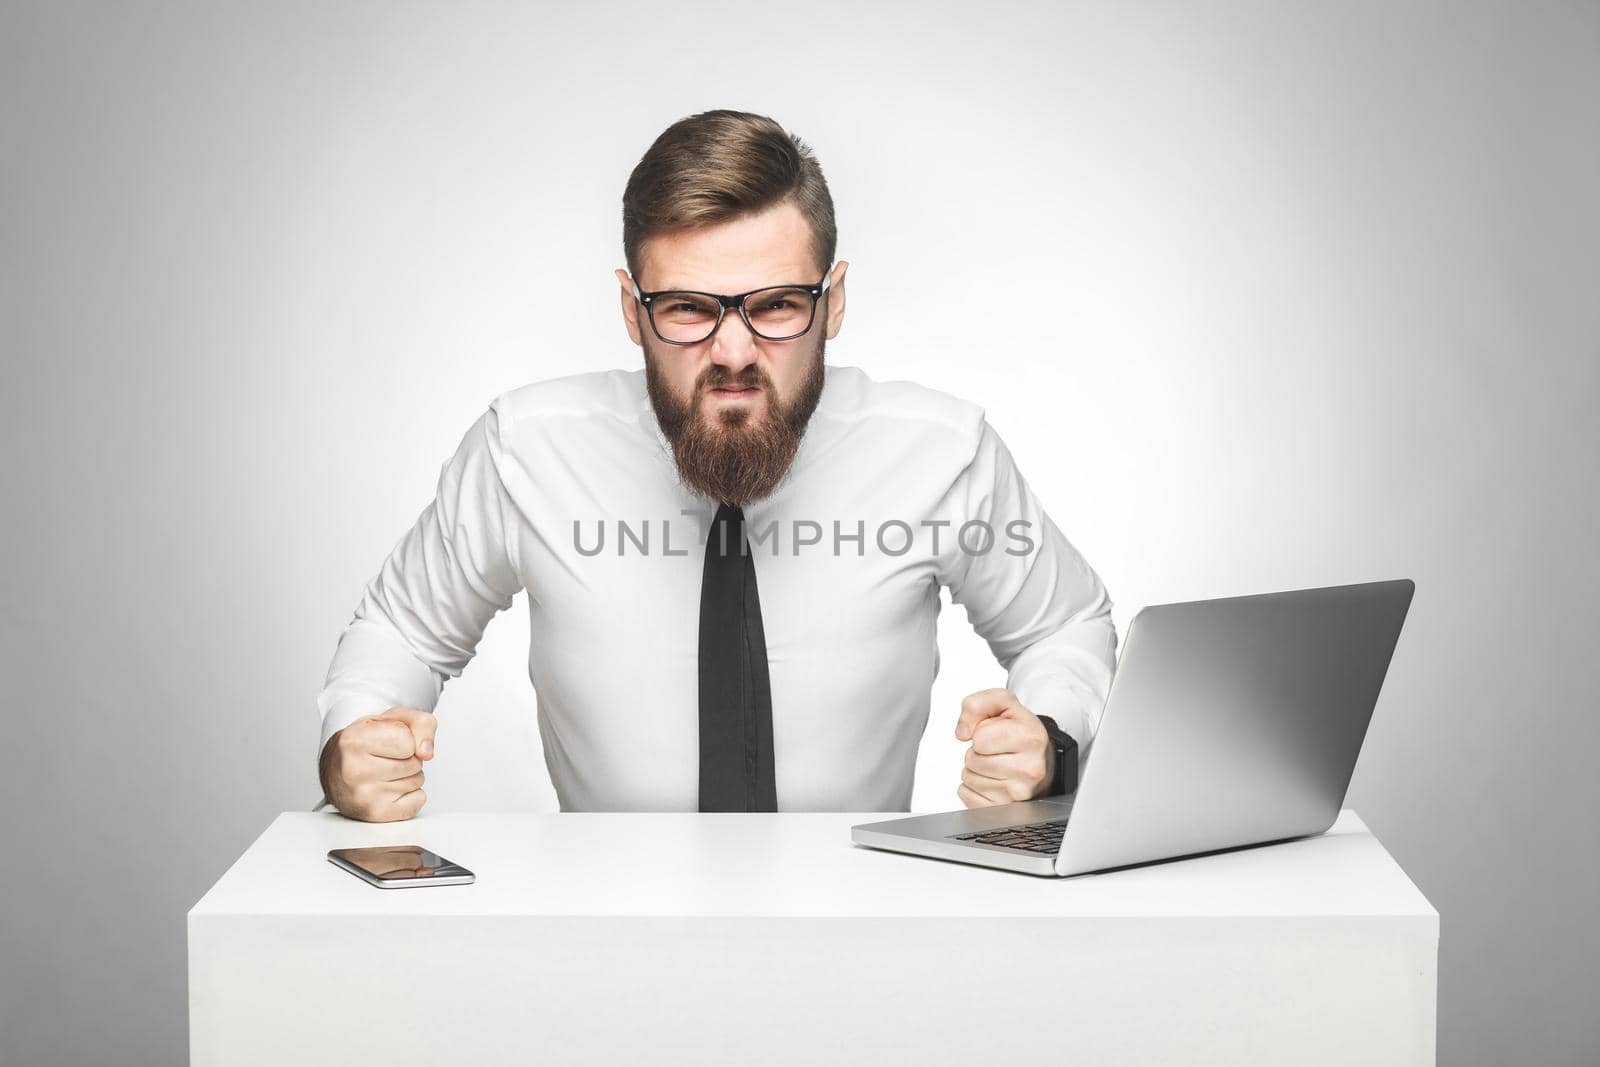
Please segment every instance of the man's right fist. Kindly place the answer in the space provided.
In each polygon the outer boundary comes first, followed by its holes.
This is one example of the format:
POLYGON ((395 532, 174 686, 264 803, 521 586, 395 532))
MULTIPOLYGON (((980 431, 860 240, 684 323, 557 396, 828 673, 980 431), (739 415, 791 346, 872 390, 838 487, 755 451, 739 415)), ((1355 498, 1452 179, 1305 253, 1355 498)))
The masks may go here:
POLYGON ((415 708, 396 706, 379 715, 360 718, 330 737, 321 754, 319 772, 323 789, 330 802, 345 816, 368 822, 398 821, 413 818, 426 802, 422 762, 432 758, 437 721, 435 714, 415 708))

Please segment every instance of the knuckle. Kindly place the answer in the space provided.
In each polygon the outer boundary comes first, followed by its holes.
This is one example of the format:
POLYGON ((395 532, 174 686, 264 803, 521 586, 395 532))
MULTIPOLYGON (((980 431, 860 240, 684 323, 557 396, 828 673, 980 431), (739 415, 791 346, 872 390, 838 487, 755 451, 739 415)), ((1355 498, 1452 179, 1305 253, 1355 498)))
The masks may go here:
POLYGON ((413 750, 411 730, 404 724, 390 721, 376 724, 381 729, 373 735, 372 745, 375 749, 381 747, 392 754, 396 749, 403 748, 409 753, 413 750))
POLYGON ((373 747, 376 738, 381 737, 387 724, 383 722, 369 719, 357 723, 346 729, 345 749, 353 753, 364 752, 373 747))

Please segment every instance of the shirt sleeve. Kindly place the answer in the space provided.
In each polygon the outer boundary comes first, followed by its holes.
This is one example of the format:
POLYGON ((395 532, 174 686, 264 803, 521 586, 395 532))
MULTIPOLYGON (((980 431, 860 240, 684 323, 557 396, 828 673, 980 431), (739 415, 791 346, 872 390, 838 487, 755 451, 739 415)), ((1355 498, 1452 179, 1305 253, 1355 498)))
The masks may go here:
MULTIPOLYGON (((506 518, 513 511, 501 474, 506 453, 497 402, 475 421, 441 471, 436 494, 369 583, 351 621, 341 635, 317 704, 321 720, 318 755, 334 733, 360 718, 402 705, 433 711, 447 679, 461 675, 492 616, 508 608, 523 585, 516 568, 515 527, 506 518)), ((330 807, 325 796, 314 811, 330 807)))
POLYGON ((939 517, 949 520, 946 542, 939 545, 941 581, 950 588, 953 601, 964 606, 970 621, 1008 673, 1007 687, 1034 714, 1048 714, 1079 743, 1080 759, 1086 756, 1096 730, 1115 666, 1116 635, 1111 615, 1112 602, 1101 579, 1043 510, 996 431, 984 420, 973 457, 955 480, 941 504, 939 517), (983 549, 988 529, 993 540, 983 549))

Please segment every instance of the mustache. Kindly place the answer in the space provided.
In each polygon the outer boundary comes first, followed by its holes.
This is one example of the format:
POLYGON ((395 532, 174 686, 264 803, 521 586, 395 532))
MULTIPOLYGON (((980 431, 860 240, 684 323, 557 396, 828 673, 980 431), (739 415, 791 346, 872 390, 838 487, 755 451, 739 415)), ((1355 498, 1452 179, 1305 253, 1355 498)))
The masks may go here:
POLYGON ((713 364, 702 376, 701 391, 711 388, 727 387, 736 388, 763 388, 765 384, 765 375, 757 365, 751 364, 738 374, 734 374, 725 367, 713 364))

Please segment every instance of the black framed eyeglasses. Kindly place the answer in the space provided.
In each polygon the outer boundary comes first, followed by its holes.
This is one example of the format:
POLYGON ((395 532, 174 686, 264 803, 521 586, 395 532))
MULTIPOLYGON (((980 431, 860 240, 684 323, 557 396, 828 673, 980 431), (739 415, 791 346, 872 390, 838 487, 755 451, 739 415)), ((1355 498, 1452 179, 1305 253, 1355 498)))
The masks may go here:
POLYGON ((735 295, 728 295, 686 290, 640 291, 636 281, 632 283, 634 297, 645 307, 653 330, 663 342, 676 345, 694 345, 709 339, 719 328, 727 310, 736 309, 752 333, 768 341, 787 341, 803 336, 812 327, 818 302, 831 285, 831 277, 827 273, 819 284, 770 286, 735 295))

